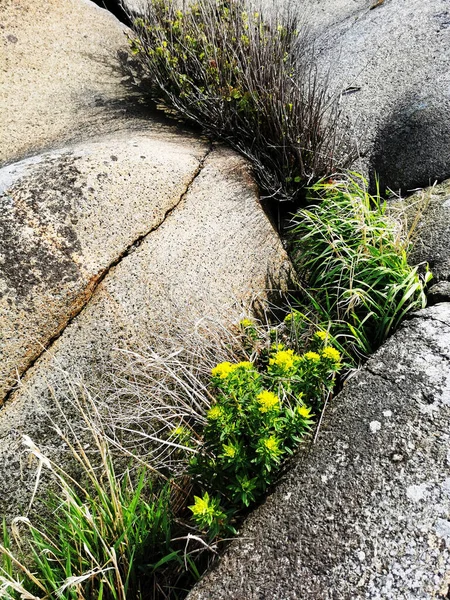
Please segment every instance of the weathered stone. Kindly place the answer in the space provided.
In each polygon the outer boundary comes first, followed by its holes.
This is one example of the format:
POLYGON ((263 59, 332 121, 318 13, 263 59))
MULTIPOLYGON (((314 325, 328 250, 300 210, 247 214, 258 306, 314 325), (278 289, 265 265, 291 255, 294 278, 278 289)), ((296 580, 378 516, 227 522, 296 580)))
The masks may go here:
POLYGON ((450 180, 417 193, 405 201, 411 208, 408 211, 409 221, 413 222, 411 217, 418 220, 413 234, 414 247, 410 259, 415 263, 428 262, 437 282, 450 280, 450 180), (418 207, 418 213, 414 208, 418 207))
POLYGON ((316 444, 302 448, 274 493, 247 519, 240 533, 215 568, 191 592, 188 600, 257 600, 343 600, 351 599, 425 600, 448 597, 450 576, 450 305, 443 303, 417 313, 350 379, 328 408, 316 444))
POLYGON ((177 205, 200 166, 201 161, 208 151, 207 146, 187 137, 142 131, 119 133, 92 142, 41 155, 0 169, 0 402, 16 380, 48 344, 85 305, 99 281, 113 264, 138 240, 160 224, 168 211, 177 205))
MULTIPOLYGON (((33 486, 33 468, 27 468, 25 459, 19 470, 21 434, 28 434, 45 450, 50 452, 61 444, 50 425, 61 415, 49 390, 53 389, 66 415, 71 414, 65 398, 67 394, 66 373, 76 378, 81 371, 88 383, 99 384, 107 372, 117 348, 137 349, 147 346, 160 336, 163 344, 174 323, 184 324, 186 339, 201 319, 210 318, 221 323, 232 323, 248 313, 257 298, 265 301, 268 287, 286 287, 290 264, 275 231, 262 211, 258 199, 258 191, 250 176, 245 162, 230 151, 219 149, 210 154, 180 203, 160 225, 142 239, 140 245, 124 256, 110 269, 86 306, 72 321, 60 336, 24 375, 19 390, 13 394, 0 412, 0 514, 16 514, 17 506, 26 506, 33 486)), ((120 161, 116 161, 116 169, 120 170, 120 161)))
POLYGON ((429 305, 436 304, 442 302, 450 302, 450 281, 442 281, 430 287, 427 293, 427 299, 429 305))
POLYGON ((428 263, 434 276, 434 282, 450 281, 450 179, 440 184, 419 191, 408 198, 390 203, 390 210, 406 223, 406 228, 410 230, 410 234, 413 245, 409 258, 411 264, 421 264, 428 263))
POLYGON ((0 134, 0 165, 60 144, 101 133, 107 133, 125 126, 132 116, 137 117, 135 93, 127 86, 121 64, 128 47, 124 27, 107 11, 86 0, 3 0, 0 4, 0 134))
POLYGON ((349 133, 356 143, 362 158, 356 166, 371 176, 373 183, 375 172, 379 175, 382 192, 386 188, 408 190, 433 184, 450 176, 450 43, 450 13, 448 0, 386 0, 382 3, 371 0, 306 0, 299 5, 299 10, 307 24, 315 30, 317 49, 322 72, 329 72, 329 86, 335 92, 342 93, 341 104, 342 111, 341 130, 349 133))

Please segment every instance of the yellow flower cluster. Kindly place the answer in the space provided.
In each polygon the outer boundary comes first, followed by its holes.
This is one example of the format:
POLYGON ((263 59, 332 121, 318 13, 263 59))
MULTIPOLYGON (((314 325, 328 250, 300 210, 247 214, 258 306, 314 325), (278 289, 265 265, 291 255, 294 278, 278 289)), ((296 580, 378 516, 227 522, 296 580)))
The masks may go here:
POLYGON ((324 341, 327 339, 328 335, 328 333, 324 331, 317 331, 314 335, 316 338, 322 341, 324 341))
POLYGON ((339 363, 341 359, 341 356, 338 350, 330 346, 323 349, 322 354, 323 358, 331 360, 336 363, 339 363))
POLYGON ((222 362, 212 369, 211 373, 213 377, 217 377, 221 379, 225 379, 235 368, 235 367, 236 366, 229 362, 222 362))
POLYGON ((248 361, 244 361, 239 363, 233 364, 227 361, 218 364, 217 366, 212 369, 211 373, 213 377, 217 377, 221 379, 225 379, 232 373, 238 369, 253 369, 253 364, 248 361))
POLYGON ((249 361, 243 361, 241 362, 240 362, 235 365, 235 369, 242 369, 249 370, 253 368, 253 363, 249 361))
POLYGON ((311 408, 308 407, 304 405, 297 407, 297 411, 299 415, 306 419, 311 419, 311 408))
POLYGON ((264 390, 257 396, 257 400, 259 405, 259 411, 262 413, 266 413, 274 409, 279 407, 279 400, 277 396, 272 392, 264 390))
POLYGON ((207 418, 210 420, 217 420, 221 418, 224 414, 224 411, 222 407, 218 405, 214 405, 207 413, 207 418))
POLYGON ((247 318, 245 318, 241 320, 239 324, 243 329, 247 328, 255 326, 254 325, 253 321, 247 318))
POLYGON ((269 359, 269 365, 274 365, 286 371, 291 369, 294 366, 296 357, 293 350, 279 350, 273 357, 269 359))
POLYGON ((177 437, 181 437, 187 432, 186 428, 182 426, 178 426, 172 430, 172 434, 177 437))
POLYGON ((234 458, 236 455, 236 448, 232 445, 223 444, 223 454, 229 458, 234 458))
POLYGON ((276 452, 279 448, 279 440, 274 436, 270 436, 270 437, 265 439, 264 441, 264 445, 266 449, 270 452, 276 452))
POLYGON ((318 353, 310 351, 310 352, 305 353, 304 356, 305 359, 312 362, 316 362, 316 363, 320 361, 320 356, 318 353))

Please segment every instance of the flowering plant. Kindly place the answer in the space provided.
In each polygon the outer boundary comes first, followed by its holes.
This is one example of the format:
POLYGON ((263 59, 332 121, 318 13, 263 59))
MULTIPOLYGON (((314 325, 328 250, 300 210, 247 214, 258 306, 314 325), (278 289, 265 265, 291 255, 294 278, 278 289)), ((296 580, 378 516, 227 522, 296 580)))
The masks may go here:
MULTIPOLYGON (((307 353, 299 354, 282 344, 272 344, 265 359, 235 363, 223 362, 212 368, 211 383, 215 397, 215 402, 206 414, 206 423, 201 434, 203 441, 201 448, 190 461, 190 472, 198 478, 204 488, 217 495, 217 503, 213 506, 218 506, 220 496, 224 501, 238 510, 248 506, 264 494, 268 486, 274 482, 283 459, 290 455, 310 430, 314 422, 314 411, 319 409, 327 392, 332 388, 334 377, 341 367, 340 353, 328 343, 328 335, 321 331, 313 336, 311 348, 307 353)), ((199 513, 195 504, 191 509, 194 519, 200 525, 199 513)), ((250 329, 253 340, 256 329, 246 320, 245 329, 250 329)), ((208 495, 207 504, 212 506, 212 500, 208 495)))

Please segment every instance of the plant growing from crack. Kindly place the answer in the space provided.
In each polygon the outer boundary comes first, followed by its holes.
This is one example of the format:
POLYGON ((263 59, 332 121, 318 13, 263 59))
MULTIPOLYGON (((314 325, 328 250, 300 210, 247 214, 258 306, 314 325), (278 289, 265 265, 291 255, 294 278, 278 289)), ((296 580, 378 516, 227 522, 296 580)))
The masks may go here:
POLYGON ((121 600, 184 597, 187 580, 196 580, 222 536, 234 533, 236 520, 243 510, 259 499, 276 479, 282 462, 308 434, 313 423, 313 410, 318 410, 341 367, 340 355, 330 344, 331 339, 326 332, 317 332, 308 352, 299 352, 280 343, 275 344, 247 319, 241 326, 243 339, 252 351, 248 361, 223 361, 212 368, 209 382, 198 382, 195 375, 181 380, 178 367, 174 370, 159 359, 157 365, 165 374, 165 383, 161 389, 161 378, 155 378, 154 385, 161 392, 147 400, 149 410, 154 411, 151 426, 159 436, 148 434, 153 443, 150 457, 140 457, 116 442, 121 431, 118 422, 111 427, 102 423, 99 408, 86 388, 80 387, 81 397, 74 400, 89 433, 95 452, 86 450, 86 439, 64 433, 61 427, 57 430, 81 470, 81 477, 74 478, 41 452, 29 438, 25 440, 32 454, 53 476, 57 493, 50 496, 47 506, 53 517, 34 522, 26 518, 16 519, 13 529, 13 538, 3 523, 3 542, 0 546, 0 591, 4 600, 57 600, 121 600), (184 465, 175 478, 164 468, 158 475, 148 461, 153 454, 161 456, 165 451, 169 468, 174 451, 184 465), (181 419, 180 406, 167 401, 166 391, 178 388, 191 399, 181 419), (134 461, 119 473, 116 466, 119 456, 125 453, 134 461))
MULTIPOLYGON (((277 199, 294 199, 301 194, 302 187, 333 171, 336 163, 338 109, 335 101, 328 96, 326 81, 320 82, 313 61, 313 50, 306 29, 300 26, 293 11, 268 18, 246 0, 199 0, 183 10, 173 0, 150 0, 142 16, 134 21, 134 35, 130 38, 131 50, 140 63, 143 75, 150 86, 150 95, 171 114, 198 125, 211 139, 224 141, 249 159, 259 184, 266 194, 277 199)), ((352 151, 341 151, 340 167, 351 163, 352 151)))

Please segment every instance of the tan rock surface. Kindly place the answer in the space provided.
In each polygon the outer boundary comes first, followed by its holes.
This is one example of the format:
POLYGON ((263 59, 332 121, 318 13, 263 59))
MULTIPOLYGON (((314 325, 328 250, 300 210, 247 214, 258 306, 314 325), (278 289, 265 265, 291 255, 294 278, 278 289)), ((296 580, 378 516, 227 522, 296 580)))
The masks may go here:
POLYGON ((196 172, 208 149, 206 145, 186 137, 144 133, 120 133, 92 142, 40 156, 0 169, 0 332, 0 402, 13 383, 88 300, 93 290, 108 268, 137 240, 160 224, 169 210, 176 206, 196 172))
POLYGON ((119 128, 125 123, 123 118, 133 106, 132 93, 123 84, 124 75, 120 68, 119 54, 127 49, 125 29, 110 13, 85 0, 1 0, 0 8, 0 164, 13 161, 59 143, 119 128))
POLYGON ((146 236, 138 247, 123 258, 109 272, 97 288, 88 304, 24 377, 21 388, 12 396, 0 412, 0 510, 9 514, 21 503, 25 506, 33 487, 33 469, 27 468, 26 460, 21 461, 21 435, 25 433, 39 442, 43 449, 50 451, 60 443, 50 425, 60 414, 49 394, 50 386, 63 404, 66 387, 64 371, 74 377, 81 372, 88 382, 100 382, 110 367, 116 349, 141 347, 153 343, 155 334, 168 334, 174 322, 185 323, 185 336, 188 341, 195 321, 204 317, 211 317, 225 323, 235 322, 249 311, 256 295, 264 299, 268 285, 286 285, 289 263, 276 233, 259 206, 257 189, 248 174, 246 163, 230 151, 219 149, 211 153, 180 204, 159 227, 146 236))

